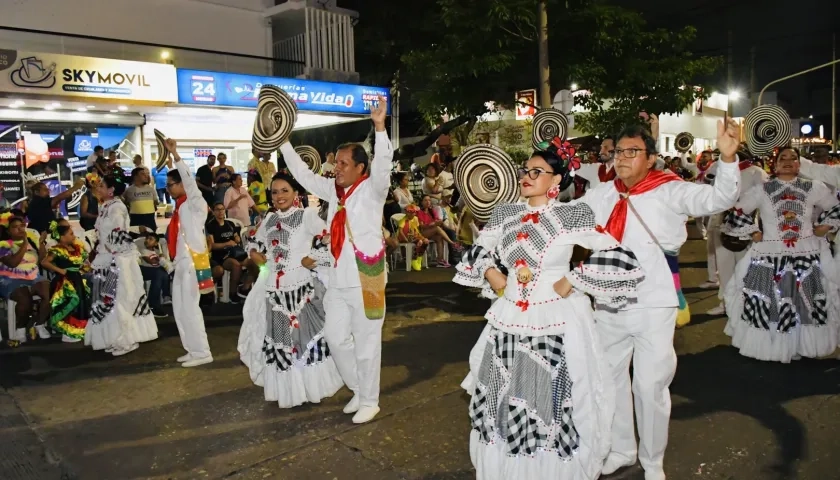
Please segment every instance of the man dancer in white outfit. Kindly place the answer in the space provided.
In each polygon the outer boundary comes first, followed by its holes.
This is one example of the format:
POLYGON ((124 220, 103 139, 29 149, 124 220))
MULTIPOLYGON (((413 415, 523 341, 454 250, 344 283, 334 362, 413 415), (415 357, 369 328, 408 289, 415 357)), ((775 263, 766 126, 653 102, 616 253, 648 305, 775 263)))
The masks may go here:
POLYGON ((723 155, 714 187, 685 182, 669 172, 653 171, 657 156, 655 140, 640 127, 626 129, 616 140, 615 167, 618 178, 592 189, 580 200, 590 205, 600 225, 635 253, 645 272, 645 279, 639 286, 639 302, 615 313, 596 311, 597 330, 613 373, 617 396, 610 453, 602 470, 605 475, 636 462, 637 450, 633 419, 634 405, 640 438, 638 453, 647 480, 664 480, 663 460, 667 442, 671 402, 669 388, 676 370, 676 358, 673 341, 678 304, 673 278, 666 252, 673 257, 687 239, 685 224, 689 216, 707 216, 731 208, 738 197, 739 178, 735 152, 738 146, 738 126, 731 121, 726 126, 721 122, 718 128, 718 145, 723 155), (632 390, 629 369, 631 359, 634 367, 632 390))
POLYGON ((280 150, 292 175, 310 193, 329 203, 327 223, 330 227, 330 242, 335 265, 330 271, 328 286, 324 299, 326 318, 324 333, 339 372, 346 385, 354 392, 354 396, 344 409, 344 413, 354 413, 353 422, 359 424, 372 420, 380 410, 378 405, 380 382, 382 328, 384 317, 384 284, 382 293, 381 317, 372 319, 366 311, 365 296, 356 257, 360 255, 371 257, 383 253, 384 243, 381 226, 383 208, 390 184, 393 148, 385 130, 387 99, 380 97, 378 106, 370 112, 376 130, 373 162, 369 161, 367 154, 360 144, 343 145, 336 150, 335 179, 318 176, 310 170, 288 142, 281 146, 280 150))
POLYGON ((178 154, 176 140, 166 139, 166 145, 175 160, 173 169, 172 159, 168 159, 167 189, 176 203, 175 211, 167 231, 169 253, 174 265, 174 278, 172 288, 172 298, 174 315, 183 346, 187 353, 176 360, 184 367, 193 367, 209 363, 213 361, 206 333, 203 315, 199 306, 200 296, 195 267, 190 250, 199 253, 207 251, 204 223, 207 217, 208 207, 187 166, 178 154))

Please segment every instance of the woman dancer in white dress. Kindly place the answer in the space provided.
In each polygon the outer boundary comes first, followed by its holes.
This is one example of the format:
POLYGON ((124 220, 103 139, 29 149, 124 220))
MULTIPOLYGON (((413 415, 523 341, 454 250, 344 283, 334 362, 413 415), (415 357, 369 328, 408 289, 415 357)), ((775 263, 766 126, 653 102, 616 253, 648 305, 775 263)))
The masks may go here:
POLYGON ((91 265, 93 270, 92 294, 93 304, 90 319, 85 332, 85 345, 90 346, 95 350, 105 350, 117 357, 137 349, 140 342, 152 341, 158 337, 157 325, 149 307, 139 264, 139 253, 129 232, 129 215, 126 207, 120 198, 126 187, 121 178, 108 174, 95 187, 95 193, 101 202, 95 228, 99 239, 91 265))
POLYGON ((838 343, 838 324, 840 320, 840 272, 824 237, 830 230, 840 226, 840 206, 827 185, 798 177, 800 162, 798 152, 792 148, 782 148, 776 161, 774 178, 743 193, 734 212, 727 217, 724 233, 746 239, 752 237, 753 243, 746 255, 738 264, 733 278, 727 286, 724 294, 728 319, 725 331, 742 355, 761 360, 787 363, 800 357, 817 357, 832 354, 838 343), (761 231, 751 214, 759 209, 761 223, 761 231), (815 225, 813 220, 815 207, 823 210, 815 225))
POLYGON ((313 238, 322 238, 326 233, 326 223, 318 214, 318 208, 303 209, 299 205, 299 195, 303 190, 292 177, 279 172, 271 182, 270 193, 275 211, 269 212, 259 226, 248 248, 252 260, 261 266, 259 278, 248 295, 243 310, 244 321, 239 337, 238 348, 241 359, 249 369, 251 377, 255 384, 263 387, 266 401, 277 401, 280 408, 289 408, 308 402, 316 403, 338 391, 343 384, 323 335, 325 316, 322 303, 325 288, 313 271, 319 264, 329 266, 330 256, 325 243, 318 241, 318 248, 313 248, 313 238))
POLYGON ((470 454, 479 479, 523 479, 590 480, 598 477, 610 447, 610 428, 616 403, 610 376, 596 333, 590 299, 584 293, 595 295, 597 308, 615 309, 635 300, 636 285, 644 276, 634 255, 596 225, 592 210, 584 203, 569 205, 556 202, 557 195, 571 183, 576 160, 559 140, 552 145, 543 143, 519 172, 520 193, 528 201, 496 206, 489 221, 457 267, 455 282, 469 287, 481 287, 484 297, 497 298, 485 316, 489 322, 470 355, 470 374, 462 385, 472 394, 469 411, 471 421, 470 454), (594 251, 590 258, 570 271, 570 261, 575 244, 594 251))

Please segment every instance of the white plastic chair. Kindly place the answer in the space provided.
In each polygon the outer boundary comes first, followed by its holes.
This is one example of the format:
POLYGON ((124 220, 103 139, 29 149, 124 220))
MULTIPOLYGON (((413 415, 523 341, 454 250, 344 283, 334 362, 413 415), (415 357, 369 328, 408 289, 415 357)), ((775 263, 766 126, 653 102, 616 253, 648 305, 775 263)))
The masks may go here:
MULTIPOLYGON (((16 341, 23 343, 27 341, 26 328, 17 328, 16 313, 16 302, 12 300, 3 301, 0 306, 5 305, 7 320, 7 325, 8 339, 12 341, 16 341)), ((37 295, 33 295, 32 299, 33 303, 40 301, 42 299, 37 295)), ((39 337, 44 338, 43 334, 39 332, 39 337)))
MULTIPOLYGON (((400 248, 405 249, 406 272, 411 271, 411 265, 413 258, 414 248, 414 244, 410 242, 398 243, 398 252, 400 248)), ((399 238, 399 222, 405 217, 405 213, 398 213, 391 216, 390 221, 393 229, 397 234, 397 238, 399 238)), ((428 258, 426 252, 423 253, 423 267, 428 267, 428 258)))

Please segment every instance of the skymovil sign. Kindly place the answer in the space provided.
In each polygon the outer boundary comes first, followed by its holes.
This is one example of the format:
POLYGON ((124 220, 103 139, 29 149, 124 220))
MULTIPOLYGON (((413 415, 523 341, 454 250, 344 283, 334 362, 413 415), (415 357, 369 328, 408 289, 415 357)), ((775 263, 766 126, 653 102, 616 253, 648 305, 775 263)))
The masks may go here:
POLYGON ((71 96, 81 96, 89 98, 112 98, 139 101, 162 102, 177 102, 177 86, 175 69, 172 65, 64 55, 0 49, 0 92, 71 96))

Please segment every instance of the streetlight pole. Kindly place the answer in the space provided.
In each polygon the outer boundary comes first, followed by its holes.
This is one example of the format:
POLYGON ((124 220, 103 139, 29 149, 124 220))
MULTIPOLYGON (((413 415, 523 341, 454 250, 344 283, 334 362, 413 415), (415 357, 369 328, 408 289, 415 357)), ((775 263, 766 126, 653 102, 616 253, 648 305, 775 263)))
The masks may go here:
POLYGON ((759 95, 757 104, 760 106, 762 103, 762 98, 763 94, 770 86, 783 81, 817 70, 833 65, 840 62, 840 60, 833 60, 833 61, 795 73, 791 75, 786 76, 773 81, 764 86, 759 95))

